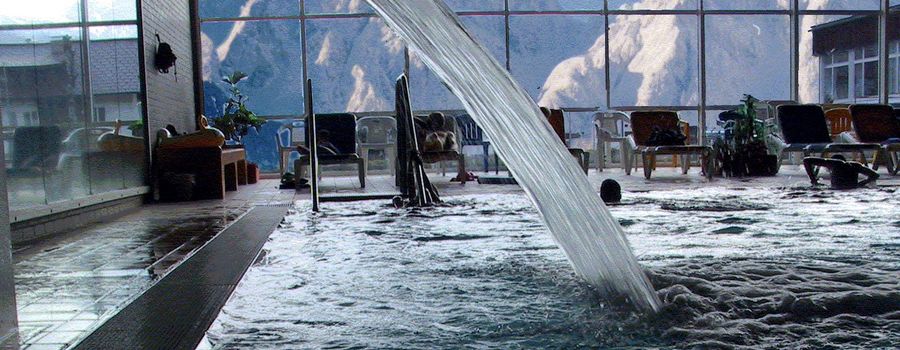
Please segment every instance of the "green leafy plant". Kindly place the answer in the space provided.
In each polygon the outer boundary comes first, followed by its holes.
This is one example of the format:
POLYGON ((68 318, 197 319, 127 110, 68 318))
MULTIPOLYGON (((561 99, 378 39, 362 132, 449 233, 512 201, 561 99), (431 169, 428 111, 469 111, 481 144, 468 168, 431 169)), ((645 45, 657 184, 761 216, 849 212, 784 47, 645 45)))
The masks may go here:
POLYGON ((757 119, 756 104, 760 101, 751 95, 744 95, 743 104, 733 111, 739 116, 722 124, 725 133, 725 137, 716 141, 713 146, 716 151, 726 173, 731 176, 740 176, 772 173, 772 162, 767 141, 770 131, 765 122, 757 119))
POLYGON ((249 76, 241 71, 235 71, 232 75, 223 77, 222 81, 229 85, 228 90, 231 95, 225 105, 224 111, 224 115, 213 120, 213 126, 224 134, 226 138, 240 144, 242 143, 242 138, 249 133, 250 127, 259 131, 261 127, 266 121, 256 115, 247 107, 246 103, 248 99, 239 89, 238 84, 249 76))
POLYGON ((144 126, 143 119, 138 119, 129 125, 128 128, 130 131, 135 132, 141 130, 144 126))

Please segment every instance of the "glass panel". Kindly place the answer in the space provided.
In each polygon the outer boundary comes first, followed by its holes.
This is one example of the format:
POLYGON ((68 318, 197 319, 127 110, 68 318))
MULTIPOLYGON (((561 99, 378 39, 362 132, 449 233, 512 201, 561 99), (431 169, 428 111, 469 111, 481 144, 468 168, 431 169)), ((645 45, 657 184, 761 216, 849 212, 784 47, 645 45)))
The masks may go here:
POLYGON ((504 2, 501 0, 446 0, 445 2, 455 11, 504 11, 504 2))
POLYGON ((776 0, 704 0, 704 10, 788 10, 790 7, 789 2, 776 0))
POLYGON ((141 90, 140 83, 139 46, 135 26, 90 27, 91 40, 89 46, 91 61, 90 67, 93 98, 93 111, 90 125, 81 132, 87 134, 87 143, 83 146, 90 175, 92 194, 144 185, 145 164, 142 113, 140 96, 141 90))
MULTIPOLYGON (((248 161, 255 163, 259 166, 261 172, 277 173, 280 169, 279 158, 279 150, 276 138, 277 133, 280 128, 291 123, 291 120, 268 120, 262 127, 258 133, 254 128, 243 139, 248 161)), ((291 171, 293 164, 292 159, 300 156, 296 153, 292 153, 294 158, 290 158, 286 168, 291 171)), ((288 146, 288 140, 285 138, 282 142, 288 146)))
POLYGON ((611 105, 616 106, 683 106, 696 105, 699 101, 698 92, 697 17, 688 15, 618 15, 611 18, 610 29, 610 57, 611 105))
POLYGON ((547 1, 514 0, 510 0, 509 5, 511 11, 552 11, 597 10, 603 10, 603 1, 593 0, 569 0, 547 1))
POLYGON ((867 97, 878 97, 879 91, 879 62, 875 61, 876 62, 869 62, 865 63, 864 88, 864 95, 867 97))
MULTIPOLYGON (((834 57, 836 67, 834 73, 834 103, 854 103, 856 94, 850 91, 858 81, 861 85, 864 77, 854 78, 856 71, 852 63, 837 63, 854 61, 859 62, 865 51, 864 47, 877 43, 878 26, 871 16, 818 15, 800 15, 800 43, 799 94, 801 103, 822 103, 825 96, 825 88, 819 79, 828 56, 834 57)), ((864 91, 857 93, 863 95, 864 91)))
POLYGON ((710 145, 714 144, 716 139, 724 138, 724 130, 722 126, 721 127, 722 122, 718 118, 720 114, 726 110, 705 110, 705 124, 706 132, 707 144, 710 145))
POLYGON ((801 0, 799 5, 801 10, 880 10, 880 0, 801 0))
POLYGON ((608 0, 608 6, 610 10, 696 10, 698 7, 698 0, 667 1, 659 0, 608 0))
POLYGON ((865 86, 864 77, 865 75, 864 70, 864 66, 861 62, 854 65, 854 97, 862 97, 866 96, 865 93, 865 86))
POLYGON ((893 104, 895 108, 900 108, 900 0, 891 0, 890 4, 892 7, 888 17, 888 38, 890 42, 888 73, 889 83, 889 103, 893 104))
POLYGON ((842 66, 834 68, 834 72, 835 76, 834 85, 835 99, 831 101, 826 100, 822 102, 836 102, 842 100, 846 100, 850 96, 849 92, 850 84, 849 70, 849 66, 842 66))
MULTIPOLYGON (((570 112, 566 111, 564 114, 565 118, 565 127, 568 147, 582 149, 589 152, 595 148, 594 139, 593 118, 594 112, 570 112)), ((593 163, 597 159, 591 159, 593 163)))
POLYGON ((827 103, 831 103, 835 100, 834 91, 834 68, 825 68, 823 74, 824 74, 820 83, 822 86, 822 92, 821 101, 827 103))
POLYGON ((871 45, 867 46, 864 48, 864 52, 865 58, 877 58, 878 56, 879 51, 880 51, 876 43, 871 45))
POLYGON ((62 23, 76 23, 81 21, 81 2, 78 0, 38 0, 36 1, 4 1, 0 2, 0 25, 13 24, 39 24, 62 23))
MULTIPOLYGON (((249 17, 298 16, 300 12, 300 0, 267 0, 263 1, 249 0, 199 0, 199 10, 201 18, 226 18, 249 17)), ((307 5, 311 2, 307 0, 307 5)), ((93 12, 93 9, 88 10, 93 12)))
POLYGON ((3 107, 3 124, 8 192, 11 210, 85 196, 90 192, 81 147, 88 138, 78 136, 76 130, 83 129, 85 120, 82 78, 83 78, 80 29, 76 28, 61 28, 38 30, 20 30, 3 32, 0 53, 0 103, 3 107))
MULTIPOLYGON (((414 110, 439 110, 462 109, 462 104, 427 67, 411 51, 410 56, 410 79, 412 106, 414 110)), ((503 16, 461 16, 461 21, 468 31, 505 67, 506 58, 505 47, 505 25, 503 16)), ((388 110, 394 110, 393 106, 388 110)), ((389 91, 393 93, 393 88, 389 91)))
POLYGON ((204 92, 204 114, 210 117, 223 115, 223 107, 229 95, 226 84, 221 79, 238 70, 249 75, 239 86, 242 93, 249 98, 247 106, 258 115, 300 115, 304 113, 303 98, 303 89, 302 56, 299 21, 289 20, 266 20, 268 21, 225 22, 203 23, 202 28, 202 49, 204 92))
POLYGON ((898 90, 900 90, 900 85, 898 85, 898 73, 900 73, 898 70, 898 58, 893 58, 888 62, 890 62, 889 69, 889 93, 893 95, 898 94, 898 90))
POLYGON ((305 10, 307 14, 347 14, 370 13, 374 13, 373 9, 364 1, 358 0, 305 0, 305 10))
POLYGON ((848 62, 849 58, 849 51, 845 50, 840 50, 835 53, 831 55, 833 59, 833 63, 837 63, 848 62))
POLYGON ((136 7, 136 0, 87 0, 88 8, 88 20, 93 22, 100 21, 137 20, 136 7))
POLYGON ((706 35, 707 103, 713 105, 738 105, 744 94, 750 94, 761 100, 784 100, 790 97, 790 20, 788 16, 774 15, 754 15, 734 16, 716 15, 706 17, 706 35))
POLYGON ((342 19, 323 19, 309 20, 307 28, 308 39, 309 75, 313 82, 315 109, 317 113, 343 112, 382 111, 394 109, 394 81, 403 71, 405 63, 404 46, 401 40, 394 36, 379 18, 344 18, 342 19))
POLYGON ((521 85, 539 104, 553 108, 564 107, 595 107, 606 104, 605 97, 605 44, 603 39, 604 27, 604 16, 586 15, 525 15, 510 17, 510 61, 512 74, 521 85))

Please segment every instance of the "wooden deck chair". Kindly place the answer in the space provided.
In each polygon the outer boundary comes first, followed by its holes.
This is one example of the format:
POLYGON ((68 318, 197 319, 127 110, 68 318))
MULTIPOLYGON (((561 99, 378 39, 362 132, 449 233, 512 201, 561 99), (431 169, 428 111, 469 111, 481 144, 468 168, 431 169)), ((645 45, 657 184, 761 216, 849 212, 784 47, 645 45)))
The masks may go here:
POLYGON ((826 157, 831 153, 859 153, 864 163, 867 164, 863 151, 877 151, 881 145, 870 143, 834 143, 823 109, 820 105, 806 104, 804 105, 784 105, 778 106, 777 120, 781 130, 783 144, 779 153, 779 163, 786 153, 792 153, 801 152, 804 157, 809 156, 816 152, 820 152, 822 157, 826 157))
POLYGON ((873 169, 877 169, 879 164, 885 164, 891 175, 896 175, 900 166, 898 159, 898 152, 900 152, 900 121, 896 118, 894 109, 890 105, 858 104, 850 106, 850 110, 853 120, 853 127, 860 142, 878 144, 879 148, 873 161, 873 169))
POLYGON ((675 111, 638 111, 631 113, 632 136, 636 148, 634 153, 641 152, 644 174, 648 180, 656 166, 656 155, 682 155, 682 173, 687 174, 690 167, 690 157, 683 157, 687 155, 698 154, 701 159, 702 170, 707 179, 712 179, 712 165, 713 159, 711 146, 677 144, 665 145, 649 145, 654 129, 683 133, 683 123, 675 111))
POLYGON ((566 134, 564 112, 560 109, 549 109, 542 107, 540 108, 563 143, 581 167, 587 176, 589 169, 589 160, 590 154, 579 148, 568 148, 568 144, 566 134))

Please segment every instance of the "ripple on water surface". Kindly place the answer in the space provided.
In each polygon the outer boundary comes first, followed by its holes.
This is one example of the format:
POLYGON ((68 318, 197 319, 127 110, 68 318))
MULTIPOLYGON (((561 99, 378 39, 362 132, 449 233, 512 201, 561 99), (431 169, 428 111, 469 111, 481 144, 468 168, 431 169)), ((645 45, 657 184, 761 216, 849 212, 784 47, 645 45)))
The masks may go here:
POLYGON ((288 217, 264 248, 267 254, 250 269, 207 335, 215 348, 461 348, 571 348, 575 347, 678 348, 891 348, 900 344, 900 259, 897 255, 900 238, 897 217, 899 201, 891 191, 873 190, 846 192, 787 190, 722 190, 629 193, 626 203, 611 208, 628 233, 629 239, 665 305, 660 313, 650 316, 633 314, 622 300, 603 298, 578 279, 542 225, 530 202, 522 195, 488 195, 451 198, 447 207, 418 210, 397 210, 378 202, 330 204, 316 217, 303 209, 288 217))

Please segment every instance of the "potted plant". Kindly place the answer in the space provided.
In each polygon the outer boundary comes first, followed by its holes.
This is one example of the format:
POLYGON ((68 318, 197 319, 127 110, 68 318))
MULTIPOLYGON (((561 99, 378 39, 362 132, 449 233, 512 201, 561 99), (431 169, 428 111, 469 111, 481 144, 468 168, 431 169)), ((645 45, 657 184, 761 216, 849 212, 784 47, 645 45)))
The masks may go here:
MULTIPOLYGON (((237 85, 249 76, 241 71, 236 71, 229 76, 223 77, 222 81, 228 84, 228 91, 230 95, 223 108, 224 114, 218 118, 213 119, 213 126, 224 134, 226 141, 225 147, 232 147, 243 148, 242 138, 247 135, 252 127, 258 132, 267 121, 261 118, 247 108, 246 101, 249 99, 242 93, 237 85)), ((259 177, 259 167, 255 163, 247 162, 248 183, 256 183, 259 177)))
POLYGON ((143 130, 144 126, 143 119, 138 119, 129 125, 128 128, 131 132, 132 136, 139 137, 143 137, 143 130))
POLYGON ((238 147, 243 147, 242 138, 249 133, 250 128, 255 128, 259 133, 261 126, 267 121, 255 115, 247 106, 246 102, 248 99, 240 90, 237 85, 249 76, 241 71, 235 71, 232 75, 223 77, 222 81, 228 84, 228 91, 230 96, 223 109, 225 114, 213 120, 213 126, 224 134, 227 142, 238 147))
POLYGON ((717 140, 714 144, 722 169, 726 176, 742 177, 747 176, 771 176, 776 174, 778 169, 777 156, 770 154, 767 144, 768 128, 764 122, 756 118, 756 103, 760 101, 750 95, 744 95, 743 104, 737 109, 724 114, 730 116, 723 121, 724 137, 717 140))

